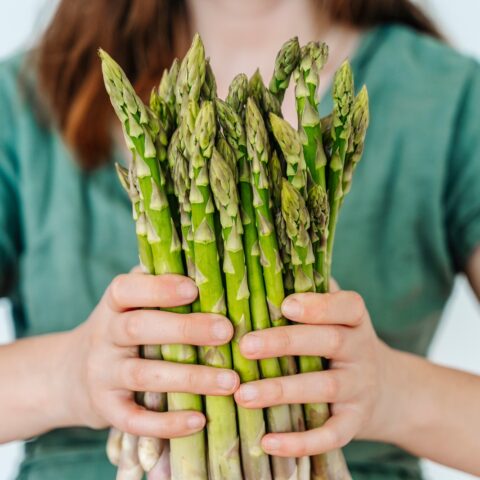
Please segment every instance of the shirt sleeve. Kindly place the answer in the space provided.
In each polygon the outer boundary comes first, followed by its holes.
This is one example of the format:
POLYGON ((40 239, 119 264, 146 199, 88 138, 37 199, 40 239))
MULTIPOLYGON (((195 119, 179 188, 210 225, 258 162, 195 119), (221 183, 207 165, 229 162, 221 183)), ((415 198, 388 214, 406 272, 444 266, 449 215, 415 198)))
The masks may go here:
POLYGON ((466 86, 462 104, 459 109, 458 120, 456 126, 456 132, 451 150, 450 164, 447 172, 446 201, 446 217, 448 241, 452 255, 454 265, 457 271, 463 271, 475 248, 480 245, 480 65, 475 62, 472 69, 472 73, 466 86))
POLYGON ((0 70, 0 297, 8 296, 13 288, 17 274, 20 249, 20 221, 18 164, 16 160, 13 138, 13 124, 12 109, 7 100, 8 92, 0 70))

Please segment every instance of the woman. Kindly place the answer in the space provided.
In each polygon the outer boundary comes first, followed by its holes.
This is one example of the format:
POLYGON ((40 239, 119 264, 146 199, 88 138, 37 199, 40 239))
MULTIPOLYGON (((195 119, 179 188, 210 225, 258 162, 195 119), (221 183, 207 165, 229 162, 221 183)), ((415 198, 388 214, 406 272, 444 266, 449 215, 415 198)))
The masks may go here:
MULTIPOLYGON (((480 379, 476 376, 434 365, 423 359, 458 271, 465 271, 475 292, 480 296, 480 131, 480 68, 447 47, 424 15, 406 0, 270 0, 258 1, 211 0, 182 2, 171 0, 64 0, 36 51, 4 62, 0 68, 0 294, 11 298, 19 341, 0 348, 0 376, 2 380, 0 440, 29 439, 19 479, 108 479, 115 475, 104 456, 105 430, 110 425, 134 434, 170 438, 203 429, 206 418, 195 412, 155 413, 142 410, 133 403, 132 391, 186 391, 207 394, 231 394, 244 407, 264 407, 278 403, 331 402, 334 416, 324 428, 298 434, 268 434, 262 441, 267 453, 289 456, 309 455, 349 444, 345 450, 354 479, 421 479, 417 457, 424 457, 480 476, 478 449, 480 379), (223 344, 233 336, 229 321, 217 315, 200 314, 179 316, 159 311, 144 316, 140 307, 166 307, 193 302, 198 290, 189 279, 171 275, 156 278, 128 272, 137 262, 128 201, 115 178, 112 160, 124 160, 125 155, 102 83, 96 48, 102 46, 120 62, 142 93, 147 93, 174 56, 183 54, 194 30, 202 35, 223 95, 234 72, 252 73, 257 65, 268 79, 276 50, 284 40, 298 33, 302 42, 320 38, 331 45, 331 59, 322 80, 324 93, 335 69, 347 55, 351 57, 357 83, 369 85, 372 120, 363 161, 341 215, 333 274, 345 290, 325 295, 311 294, 290 296, 283 304, 283 313, 297 325, 248 335, 242 341, 242 353, 251 358, 306 354, 328 356, 332 368, 328 372, 239 385, 236 373, 199 366, 174 365, 137 358, 137 345, 158 343, 223 344)), ((332 107, 327 94, 319 107, 324 113, 332 107)))

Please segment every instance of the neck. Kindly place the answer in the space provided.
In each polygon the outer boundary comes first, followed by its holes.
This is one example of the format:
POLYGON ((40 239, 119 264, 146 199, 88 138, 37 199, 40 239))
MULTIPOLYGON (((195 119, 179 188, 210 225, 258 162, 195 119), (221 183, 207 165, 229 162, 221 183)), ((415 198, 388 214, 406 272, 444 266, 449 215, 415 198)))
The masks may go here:
MULTIPOLYGON (((340 63, 348 56, 355 47, 358 32, 350 28, 334 24, 327 15, 318 5, 317 0, 186 0, 189 18, 190 33, 198 32, 201 36, 217 79, 219 97, 225 97, 231 79, 238 73, 242 72, 250 76, 258 66, 267 85, 272 74, 275 56, 281 45, 289 38, 297 35, 301 44, 314 40, 326 41, 330 48, 329 69, 335 70, 340 63)), ((330 81, 327 70, 323 76, 326 83, 330 81)))
POLYGON ((286 39, 298 35, 301 43, 318 38, 323 30, 330 28, 330 23, 320 16, 313 7, 315 2, 308 0, 187 0, 191 28, 191 32, 199 32, 205 45, 207 55, 211 57, 212 66, 223 78, 219 78, 219 87, 223 87, 220 82, 224 79, 228 81, 238 72, 243 72, 250 76, 258 66, 266 80, 272 72, 275 54, 286 39))

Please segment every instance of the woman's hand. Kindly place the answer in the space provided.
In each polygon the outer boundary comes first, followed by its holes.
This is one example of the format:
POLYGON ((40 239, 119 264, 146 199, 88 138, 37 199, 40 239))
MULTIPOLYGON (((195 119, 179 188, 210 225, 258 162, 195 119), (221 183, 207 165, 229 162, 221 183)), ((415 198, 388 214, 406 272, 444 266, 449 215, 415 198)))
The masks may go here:
POLYGON ((185 392, 212 395, 231 395, 240 384, 236 372, 197 365, 185 365, 163 361, 140 359, 138 353, 138 345, 170 344, 217 345, 228 343, 233 334, 232 325, 226 318, 215 314, 179 314, 155 310, 146 310, 141 308, 170 307, 189 304, 197 297, 197 288, 189 278, 176 275, 153 276, 134 273, 116 277, 87 321, 70 334, 71 350, 63 369, 64 373, 65 393, 64 405, 68 405, 72 416, 71 423, 98 428, 112 425, 122 431, 136 435, 166 438, 188 435, 203 428, 206 422, 203 413, 186 411, 162 413, 148 411, 134 402, 133 392, 185 392))
POLYGON ((257 408, 290 403, 331 403, 332 416, 323 427, 300 433, 269 434, 264 437, 262 444, 266 452, 272 455, 303 457, 343 447, 355 436, 371 436, 378 422, 377 413, 381 411, 385 375, 390 351, 376 336, 362 298, 354 292, 340 291, 334 293, 324 294, 309 293, 291 295, 283 302, 282 311, 285 316, 297 324, 247 334, 241 341, 241 351, 248 358, 255 359, 293 355, 306 355, 321 356, 330 360, 329 370, 258 381, 242 385, 235 394, 236 403, 248 408, 257 408))

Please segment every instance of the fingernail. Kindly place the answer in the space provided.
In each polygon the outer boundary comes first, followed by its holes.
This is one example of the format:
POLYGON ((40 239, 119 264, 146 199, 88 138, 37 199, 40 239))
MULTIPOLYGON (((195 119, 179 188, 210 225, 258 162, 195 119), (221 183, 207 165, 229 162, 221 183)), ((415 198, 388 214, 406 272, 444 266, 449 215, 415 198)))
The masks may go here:
POLYGON ((251 385, 243 385, 240 389, 240 396, 242 400, 249 401, 254 400, 258 395, 258 389, 255 387, 251 385))
POLYGON ((227 390, 231 390, 236 384, 236 376, 230 373, 221 373, 217 375, 217 382, 219 386, 223 389, 227 390))
POLYGON ((226 321, 221 320, 215 322, 212 327, 212 335, 215 339, 228 341, 231 335, 231 329, 227 323, 226 322, 226 321))
POLYGON ((281 442, 277 439, 273 437, 268 437, 263 440, 264 447, 268 449, 269 450, 276 450, 280 448, 281 442))
POLYGON ((264 343, 262 339, 258 336, 253 334, 248 334, 250 335, 245 336, 243 341, 242 342, 242 349, 245 353, 250 354, 254 354, 258 352, 258 351, 262 349, 264 343))
POLYGON ((191 299, 193 300, 197 295, 197 291, 198 293, 197 287, 189 280, 182 280, 177 286, 176 290, 178 295, 185 299, 191 299))
POLYGON ((291 319, 298 318, 302 315, 304 310, 302 305, 299 301, 292 298, 287 298, 282 305, 282 311, 284 315, 291 319))
POLYGON ((204 422, 203 418, 201 416, 197 415, 193 415, 193 416, 188 417, 187 422, 188 427, 192 429, 197 429, 203 426, 204 422))

